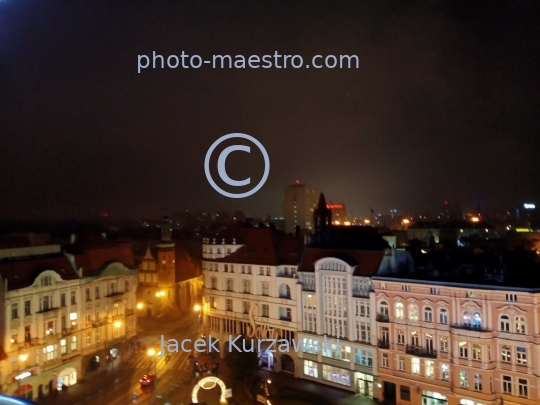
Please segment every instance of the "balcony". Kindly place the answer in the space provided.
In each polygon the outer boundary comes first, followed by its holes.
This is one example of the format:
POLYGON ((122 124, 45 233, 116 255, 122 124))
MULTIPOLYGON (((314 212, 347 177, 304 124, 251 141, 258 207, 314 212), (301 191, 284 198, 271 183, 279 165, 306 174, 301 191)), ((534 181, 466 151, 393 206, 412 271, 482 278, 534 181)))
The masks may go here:
POLYGON ((353 297, 368 298, 369 298, 370 291, 368 290, 353 290, 352 293, 353 297))
POLYGON ((106 298, 119 296, 124 294, 124 292, 118 291, 112 291, 108 293, 105 296, 106 298))
POLYGON ((390 348, 390 344, 388 340, 384 339, 380 340, 378 340, 377 347, 380 348, 384 349, 388 349, 390 348))
POLYGON ((279 271, 276 273, 276 277, 289 278, 296 278, 296 274, 295 272, 287 271, 279 271))
POLYGON ((383 314, 379 313, 378 315, 377 313, 376 320, 379 322, 383 322, 388 323, 389 321, 389 315, 387 314, 383 314))
POLYGON ((36 312, 36 314, 44 314, 50 312, 59 310, 59 307, 55 307, 49 306, 51 307, 47 307, 43 308, 36 312))
POLYGON ((405 351, 408 355, 409 354, 421 357, 433 358, 437 358, 437 351, 432 349, 419 346, 415 346, 407 345, 405 351))
POLYGON ((492 330, 484 327, 480 325, 462 324, 451 324, 451 328, 459 329, 464 330, 478 332, 492 332, 492 330))
POLYGON ((303 284, 302 287, 302 291, 313 292, 315 292, 315 285, 307 285, 303 284))
POLYGON ((290 321, 292 320, 291 317, 284 316, 280 316, 279 319, 279 320, 284 321, 292 322, 290 321))

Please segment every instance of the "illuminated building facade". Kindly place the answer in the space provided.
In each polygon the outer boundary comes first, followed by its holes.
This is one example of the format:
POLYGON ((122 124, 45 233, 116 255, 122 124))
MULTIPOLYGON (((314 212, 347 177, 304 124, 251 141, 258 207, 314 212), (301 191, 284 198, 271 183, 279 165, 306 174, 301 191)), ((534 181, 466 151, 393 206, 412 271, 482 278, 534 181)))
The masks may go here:
MULTIPOLYGON (((203 292, 203 319, 206 335, 219 340, 220 355, 224 357, 228 349, 229 336, 242 335, 250 339, 262 339, 266 336, 270 338, 293 340, 296 336, 298 319, 296 310, 297 294, 296 286, 297 278, 297 269, 304 243, 303 237, 290 236, 271 228, 239 228, 237 223, 227 233, 215 238, 204 238, 202 247, 204 287, 203 292)), ((263 343, 258 354, 261 366, 276 371, 282 371, 298 376, 298 367, 296 354, 293 349, 287 353, 272 353, 267 351, 269 343, 263 343)))
POLYGON ((121 344, 136 333, 136 318, 134 314, 137 274, 129 247, 116 244, 97 236, 87 236, 69 246, 48 245, 47 254, 43 254, 44 247, 26 248, 23 256, 0 262, 0 304, 4 321, 0 328, 1 336, 0 364, 2 392, 31 399, 53 395, 64 386, 75 385, 91 365, 104 368, 114 365, 114 357, 119 358, 121 344), (118 348, 108 363, 107 358, 113 348, 118 348))
POLYGON ((498 405, 537 404, 539 400, 539 367, 538 358, 540 343, 536 337, 540 333, 538 321, 540 290, 520 287, 503 287, 503 275, 485 273, 485 282, 459 283, 454 276, 452 281, 441 281, 441 277, 432 277, 433 281, 424 281, 419 277, 390 274, 386 277, 373 277, 376 300, 378 351, 378 374, 381 387, 380 398, 399 404, 446 405, 498 405))

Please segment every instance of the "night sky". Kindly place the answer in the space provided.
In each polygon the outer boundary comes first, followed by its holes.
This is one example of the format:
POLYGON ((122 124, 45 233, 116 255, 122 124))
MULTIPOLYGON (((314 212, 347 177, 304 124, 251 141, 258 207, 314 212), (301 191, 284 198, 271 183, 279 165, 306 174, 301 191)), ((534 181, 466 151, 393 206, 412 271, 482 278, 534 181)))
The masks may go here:
MULTIPOLYGON (((159 217, 166 206, 170 211, 189 210, 243 209, 249 215, 282 214, 283 188, 298 179, 325 192, 328 201, 343 202, 358 216, 369 215, 369 206, 382 213, 392 209, 410 212, 437 212, 444 200, 459 201, 465 209, 473 209, 479 197, 487 210, 511 208, 526 202, 540 202, 540 31, 538 2, 498 2, 404 1, 324 2, 312 1, 279 2, 129 1, 34 1, 0 0, 0 219, 88 218, 107 212, 111 218, 159 217), (229 199, 212 190, 202 169, 206 152, 217 138, 236 131, 256 137, 270 154, 270 177, 259 193, 244 199, 229 199), (213 54, 245 55, 298 54, 308 63, 314 55, 359 55, 359 69, 212 69, 209 64, 198 69, 147 69, 137 74, 137 55, 155 52, 166 56, 183 52, 210 60, 213 54)), ((236 152, 229 156, 227 170, 233 179, 251 178, 255 184, 262 175, 262 156, 254 150, 251 154, 236 152)))

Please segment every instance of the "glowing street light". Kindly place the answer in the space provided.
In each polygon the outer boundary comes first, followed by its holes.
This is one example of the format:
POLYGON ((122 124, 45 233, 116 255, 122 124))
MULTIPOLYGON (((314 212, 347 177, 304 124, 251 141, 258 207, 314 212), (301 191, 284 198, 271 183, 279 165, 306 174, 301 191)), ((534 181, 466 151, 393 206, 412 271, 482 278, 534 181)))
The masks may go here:
POLYGON ((117 321, 115 322, 114 323, 114 327, 117 329, 119 329, 122 325, 121 321, 117 321))
POLYGON ((479 222, 480 219, 477 217, 472 217, 471 220, 473 222, 479 222))
POLYGON ((402 223, 405 224, 409 224, 410 222, 410 220, 406 218, 402 220, 402 223))
POLYGON ((198 312, 201 310, 201 306, 198 304, 197 303, 194 307, 194 310, 198 312))
POLYGON ((156 292, 156 297, 161 297, 165 296, 165 292, 163 291, 158 291, 160 292, 156 292))
POLYGON ((137 309, 143 309, 144 305, 142 303, 138 303, 137 305, 137 309))
POLYGON ((369 219, 365 219, 364 222, 365 224, 369 224, 370 222, 370 220, 369 219))

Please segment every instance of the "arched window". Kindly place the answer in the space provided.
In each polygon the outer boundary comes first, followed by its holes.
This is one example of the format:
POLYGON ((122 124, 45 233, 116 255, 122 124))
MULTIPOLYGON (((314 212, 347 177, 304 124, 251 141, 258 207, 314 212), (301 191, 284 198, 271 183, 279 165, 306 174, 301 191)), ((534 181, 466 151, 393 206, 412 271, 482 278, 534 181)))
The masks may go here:
POLYGON ((520 316, 517 316, 515 326, 516 324, 516 333, 523 334, 527 333, 526 332, 526 323, 524 317, 520 316))
POLYGON ((290 299, 291 297, 291 291, 290 287, 286 284, 281 284, 279 288, 279 297, 282 298, 290 299))
POLYGON ((504 332, 510 332, 510 320, 508 316, 506 315, 502 315, 500 318, 500 330, 504 332))
POLYGON ((404 317, 404 305, 401 303, 397 303, 396 306, 396 312, 395 317, 398 319, 403 319, 404 317))
POLYGON ((480 313, 479 312, 475 312, 473 315, 472 322, 473 326, 476 327, 481 328, 482 326, 482 318, 480 313))
POLYGON ((424 310, 424 321, 429 322, 433 322, 433 315, 432 308, 430 307, 425 307, 424 310))
POLYGON ((472 324, 472 319, 471 315, 469 311, 465 311, 463 315, 463 324, 466 326, 471 326, 472 324))
POLYGON ((383 315, 389 315, 389 307, 387 302, 386 301, 382 301, 380 304, 380 314, 383 315))
POLYGON ((418 306, 415 304, 410 304, 409 307, 409 320, 416 321, 418 320, 418 306))
POLYGON ((439 311, 439 323, 444 324, 448 324, 448 312, 445 308, 441 308, 439 311))

